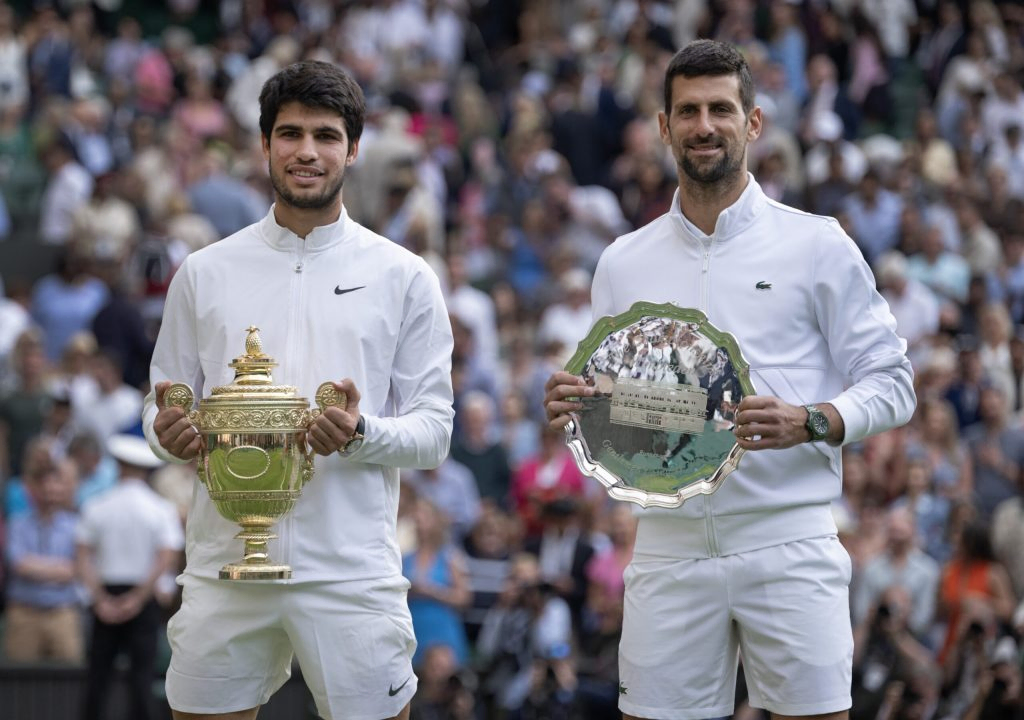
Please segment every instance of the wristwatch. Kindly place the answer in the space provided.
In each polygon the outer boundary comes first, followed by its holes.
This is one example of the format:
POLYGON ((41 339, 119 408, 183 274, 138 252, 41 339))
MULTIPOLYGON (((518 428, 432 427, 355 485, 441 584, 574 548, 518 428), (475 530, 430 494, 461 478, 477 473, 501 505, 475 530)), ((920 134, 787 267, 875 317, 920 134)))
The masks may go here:
POLYGON ((804 405, 805 410, 809 413, 805 426, 810 434, 810 441, 815 442, 827 440, 830 432, 830 424, 828 418, 823 412, 813 405, 804 405))
POLYGON ((350 455, 359 449, 362 445, 364 441, 365 421, 364 417, 361 415, 356 425, 355 432, 342 448, 338 451, 342 456, 346 456, 350 455))

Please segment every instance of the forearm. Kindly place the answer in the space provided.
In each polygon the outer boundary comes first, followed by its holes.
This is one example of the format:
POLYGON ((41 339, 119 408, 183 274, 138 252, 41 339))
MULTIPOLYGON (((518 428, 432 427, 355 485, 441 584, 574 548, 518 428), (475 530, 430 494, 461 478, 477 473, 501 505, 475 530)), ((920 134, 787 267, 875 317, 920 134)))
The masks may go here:
POLYGON ((840 418, 843 434, 837 442, 847 444, 901 425, 909 421, 916 406, 916 396, 912 386, 912 379, 908 368, 897 368, 890 373, 877 373, 861 380, 827 403, 840 418))
POLYGON ((92 549, 85 546, 79 546, 76 558, 77 575, 80 581, 85 587, 93 603, 97 603, 108 596, 103 587, 92 558, 92 549))
POLYGON ((361 462, 401 468, 424 469, 436 468, 447 457, 450 445, 453 413, 450 407, 433 407, 398 417, 365 417, 365 438, 363 446, 350 457, 361 462))
POLYGON ((25 555, 13 567, 14 573, 27 579, 40 582, 71 582, 75 577, 75 564, 72 560, 34 555, 25 555))

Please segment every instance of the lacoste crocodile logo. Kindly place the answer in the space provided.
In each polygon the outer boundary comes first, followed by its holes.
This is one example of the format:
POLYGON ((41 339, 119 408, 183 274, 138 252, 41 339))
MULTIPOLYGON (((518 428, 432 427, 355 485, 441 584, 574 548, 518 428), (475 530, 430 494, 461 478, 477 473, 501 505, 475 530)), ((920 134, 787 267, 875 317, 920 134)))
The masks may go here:
POLYGON ((399 693, 408 683, 412 677, 408 678, 401 684, 396 688, 392 685, 389 686, 389 696, 393 697, 399 693))
POLYGON ((759 290, 770 290, 772 287, 772 283, 765 281, 760 281, 756 283, 755 288, 759 290))
POLYGON ((334 292, 336 295, 340 295, 348 293, 357 290, 365 288, 367 286, 361 286, 343 289, 339 286, 336 286, 334 292))

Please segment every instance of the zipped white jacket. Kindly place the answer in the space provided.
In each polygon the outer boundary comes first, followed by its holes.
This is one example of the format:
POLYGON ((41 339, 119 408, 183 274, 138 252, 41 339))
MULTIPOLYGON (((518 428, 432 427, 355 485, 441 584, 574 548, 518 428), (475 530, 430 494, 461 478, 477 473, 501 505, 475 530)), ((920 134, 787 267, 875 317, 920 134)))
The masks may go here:
MULTIPOLYGON (((198 397, 209 397, 213 387, 230 383, 234 376, 227 363, 243 353, 247 327, 258 326, 265 352, 276 360, 273 382, 293 386, 312 403, 318 384, 351 376, 361 395, 359 408, 365 419, 365 443, 350 456, 316 456, 314 477, 304 488, 295 508, 273 527, 279 538, 268 546, 272 560, 292 565, 293 581, 356 580, 401 577, 401 560, 396 535, 400 467, 435 468, 448 454, 452 426, 451 327, 437 277, 424 260, 351 220, 343 209, 338 222, 314 229, 304 240, 276 223, 273 207, 263 220, 189 256, 171 281, 151 369, 152 385, 164 380, 189 382, 198 397)), ((242 558, 242 542, 233 538, 240 528, 221 517, 199 481, 186 529, 187 574, 215 578, 222 565, 242 558)), ((160 447, 152 428, 157 409, 151 392, 144 407, 144 432, 157 455, 175 461, 160 447)))
MULTIPOLYGON (((895 322, 884 299, 876 291, 873 275, 856 246, 834 219, 808 214, 770 200, 752 177, 740 198, 719 216, 714 233, 707 237, 680 213, 677 190, 670 212, 616 241, 604 251, 595 272, 592 294, 594 318, 622 313, 639 300, 702 310, 714 326, 735 336, 750 367, 755 391, 796 405, 831 402, 845 421, 845 444, 908 422, 916 403, 905 342, 896 335, 895 322)), ((688 558, 728 554, 836 532, 829 504, 841 494, 840 450, 825 443, 806 443, 786 450, 746 451, 739 465, 714 494, 688 500, 679 510, 642 510, 636 553, 688 558)))

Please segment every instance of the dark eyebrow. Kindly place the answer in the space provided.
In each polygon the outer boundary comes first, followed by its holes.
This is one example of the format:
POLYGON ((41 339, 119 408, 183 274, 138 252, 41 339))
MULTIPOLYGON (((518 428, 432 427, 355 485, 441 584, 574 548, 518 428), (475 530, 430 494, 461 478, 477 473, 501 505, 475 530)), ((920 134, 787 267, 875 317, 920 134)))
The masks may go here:
MULTIPOLYGON (((339 128, 332 126, 321 126, 310 129, 313 134, 331 134, 340 137, 344 134, 339 128)), ((289 132, 301 132, 307 129, 303 126, 291 124, 283 124, 276 127, 274 133, 289 132)))

